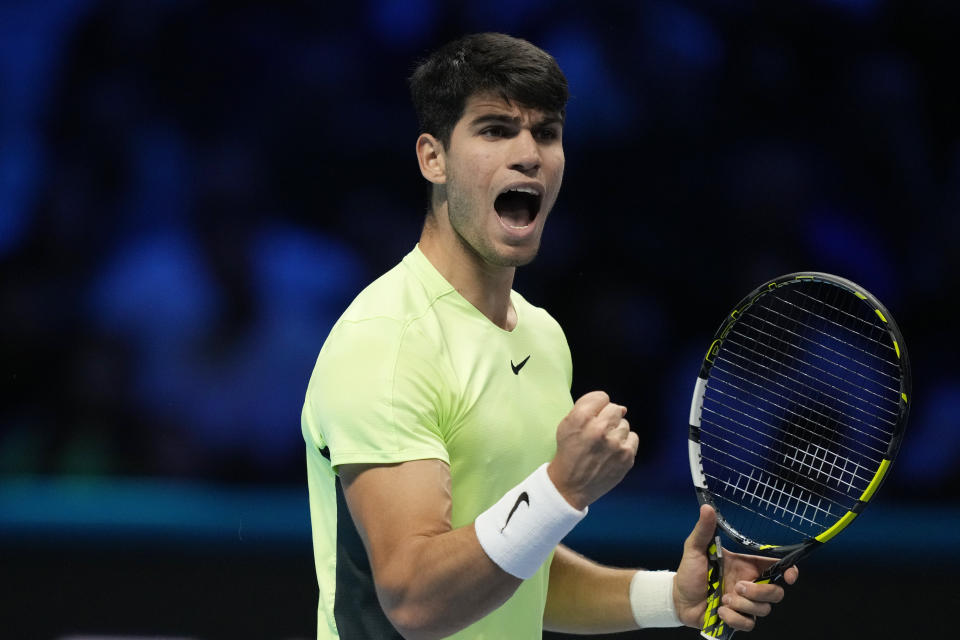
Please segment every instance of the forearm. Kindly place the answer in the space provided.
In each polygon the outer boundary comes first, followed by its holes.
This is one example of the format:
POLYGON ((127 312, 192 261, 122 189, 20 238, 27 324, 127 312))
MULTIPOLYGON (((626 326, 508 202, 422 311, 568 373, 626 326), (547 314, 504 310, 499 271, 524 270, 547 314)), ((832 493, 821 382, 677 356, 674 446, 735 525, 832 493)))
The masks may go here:
POLYGON ((481 547, 472 524, 436 535, 418 536, 406 541, 393 552, 390 559, 375 576, 378 596, 388 617, 405 638, 418 640, 444 637, 468 626, 503 604, 517 589, 522 580, 507 573, 491 561, 481 547))
POLYGON ((675 573, 668 572, 613 568, 597 564, 562 546, 558 546, 552 565, 544 625, 550 630, 574 633, 604 633, 624 631, 638 628, 679 626, 681 622, 676 613, 675 588, 675 573))
POLYGON ((555 551, 551 569, 549 587, 543 625, 547 630, 570 633, 606 633, 630 630, 638 628, 632 613, 629 597, 630 582, 636 570, 615 568, 600 565, 561 545, 555 551))

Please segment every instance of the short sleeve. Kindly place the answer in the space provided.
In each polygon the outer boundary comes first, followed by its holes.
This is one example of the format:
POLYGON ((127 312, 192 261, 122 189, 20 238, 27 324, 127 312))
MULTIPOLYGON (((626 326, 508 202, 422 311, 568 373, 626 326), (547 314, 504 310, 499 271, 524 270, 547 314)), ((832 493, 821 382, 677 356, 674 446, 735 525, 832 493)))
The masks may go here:
POLYGON ((334 467, 344 464, 396 463, 410 460, 434 458, 450 462, 440 427, 444 382, 434 348, 415 328, 390 318, 374 318, 355 322, 343 321, 336 326, 320 352, 307 391, 302 417, 304 437, 318 448, 328 447, 331 462, 334 467))

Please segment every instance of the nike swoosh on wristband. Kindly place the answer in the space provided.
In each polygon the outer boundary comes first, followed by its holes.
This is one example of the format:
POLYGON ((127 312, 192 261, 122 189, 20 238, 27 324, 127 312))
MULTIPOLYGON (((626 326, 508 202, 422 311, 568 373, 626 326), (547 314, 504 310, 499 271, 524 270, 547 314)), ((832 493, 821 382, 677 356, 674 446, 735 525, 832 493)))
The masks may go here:
POLYGON ((527 357, 518 364, 514 366, 512 359, 511 359, 510 363, 512 370, 515 375, 518 375, 520 371, 531 357, 529 354, 527 357))
POLYGON ((502 533, 505 529, 514 514, 519 506, 522 502, 526 502, 527 506, 530 507, 530 502, 529 497, 526 491, 523 491, 518 497, 515 503, 509 512, 508 517, 503 527, 500 532, 502 533))

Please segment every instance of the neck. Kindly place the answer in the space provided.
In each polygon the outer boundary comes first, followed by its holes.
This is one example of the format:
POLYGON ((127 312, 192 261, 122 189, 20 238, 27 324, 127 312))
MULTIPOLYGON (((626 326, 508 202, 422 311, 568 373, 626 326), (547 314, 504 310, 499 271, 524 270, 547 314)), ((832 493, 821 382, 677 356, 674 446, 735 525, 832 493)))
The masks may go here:
POLYGON ((516 268, 491 265, 463 240, 451 226, 447 217, 444 205, 434 207, 434 212, 428 215, 419 242, 420 249, 435 268, 463 297, 498 327, 510 331, 516 326, 517 318, 510 299, 510 295, 516 268))

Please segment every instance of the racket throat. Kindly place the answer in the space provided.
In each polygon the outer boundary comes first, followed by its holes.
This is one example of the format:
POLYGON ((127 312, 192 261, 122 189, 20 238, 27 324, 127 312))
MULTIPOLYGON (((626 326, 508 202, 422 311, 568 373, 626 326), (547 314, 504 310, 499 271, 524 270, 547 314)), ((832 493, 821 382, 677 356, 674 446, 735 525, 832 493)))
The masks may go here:
POLYGON ((802 558, 810 553, 814 547, 819 545, 815 543, 806 545, 788 554, 766 569, 755 582, 763 584, 770 583, 778 583, 782 581, 785 571, 791 567, 802 558))

